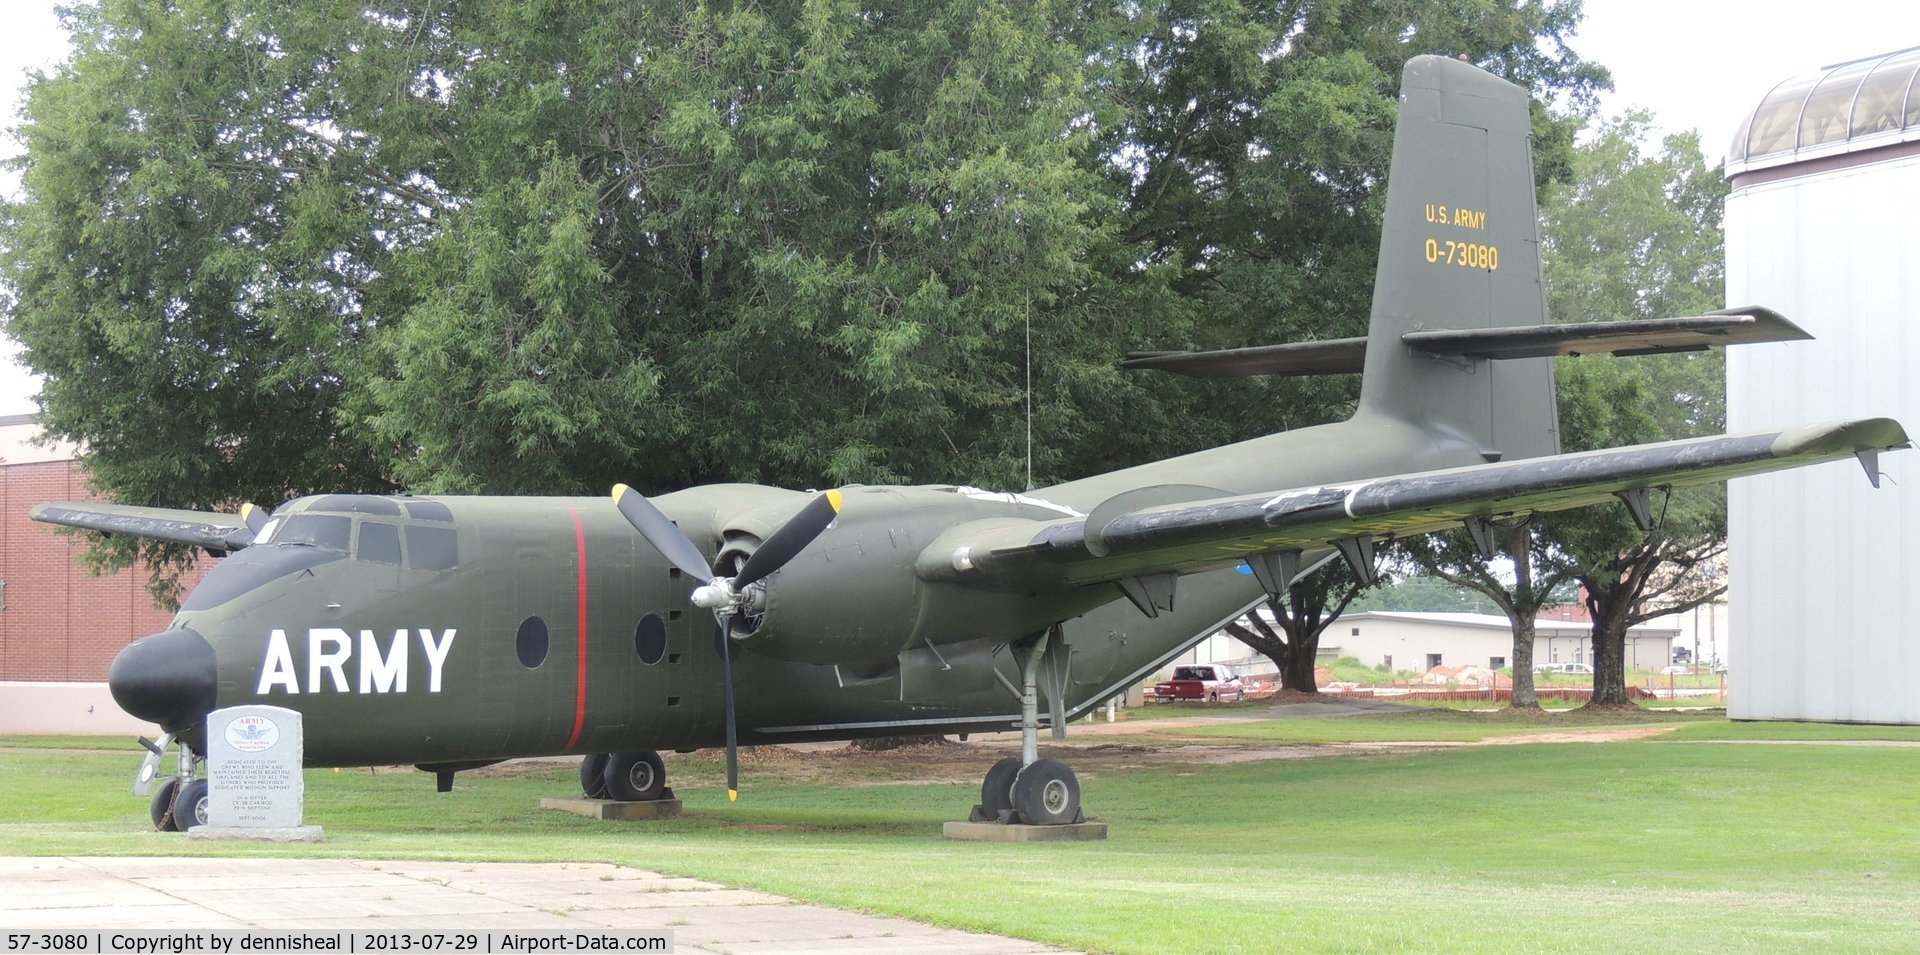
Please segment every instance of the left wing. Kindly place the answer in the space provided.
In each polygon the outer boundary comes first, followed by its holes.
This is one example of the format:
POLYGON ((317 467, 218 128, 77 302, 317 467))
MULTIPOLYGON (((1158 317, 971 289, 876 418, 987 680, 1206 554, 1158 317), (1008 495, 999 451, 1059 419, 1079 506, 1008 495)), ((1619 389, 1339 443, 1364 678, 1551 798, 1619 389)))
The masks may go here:
POLYGON ((1323 550, 1346 542, 1436 532, 1472 520, 1582 506, 1619 496, 1633 504, 1636 493, 1650 488, 1694 485, 1858 455, 1877 484, 1876 454, 1909 445, 1904 429, 1892 419, 1874 418, 1772 432, 1701 438, 1361 480, 1349 483, 1225 497, 1139 509, 1108 518, 1099 516, 1034 525, 1028 522, 986 522, 944 534, 921 554, 920 575, 1031 591, 1037 585, 1073 586, 1214 568, 1255 555, 1323 550))
POLYGON ((199 546, 212 551, 230 552, 244 548, 253 542, 256 530, 265 520, 264 513, 248 504, 240 516, 187 510, 84 502, 54 501, 35 506, 28 515, 35 521, 80 528, 110 534, 119 534, 163 540, 199 546))

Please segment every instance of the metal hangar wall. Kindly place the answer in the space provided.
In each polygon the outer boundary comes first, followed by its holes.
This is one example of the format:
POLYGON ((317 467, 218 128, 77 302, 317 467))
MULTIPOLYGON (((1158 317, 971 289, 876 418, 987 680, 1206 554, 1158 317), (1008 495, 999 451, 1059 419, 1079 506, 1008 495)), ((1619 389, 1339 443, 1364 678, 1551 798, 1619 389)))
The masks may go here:
MULTIPOLYGON (((1727 298, 1731 305, 1759 304, 1778 309, 1815 336, 1816 341, 1728 349, 1728 423, 1731 433, 1852 417, 1891 416, 1920 434, 1920 88, 1920 46, 1830 67, 1781 82, 1758 104, 1737 133, 1724 171, 1733 185, 1726 212, 1727 298)), ((1851 461, 1737 480, 1729 486, 1731 621, 1739 636, 1730 649, 1730 715, 1733 719, 1920 723, 1920 655, 1910 593, 1920 575, 1920 452, 1901 452, 1881 462, 1890 479, 1876 492, 1851 461)))

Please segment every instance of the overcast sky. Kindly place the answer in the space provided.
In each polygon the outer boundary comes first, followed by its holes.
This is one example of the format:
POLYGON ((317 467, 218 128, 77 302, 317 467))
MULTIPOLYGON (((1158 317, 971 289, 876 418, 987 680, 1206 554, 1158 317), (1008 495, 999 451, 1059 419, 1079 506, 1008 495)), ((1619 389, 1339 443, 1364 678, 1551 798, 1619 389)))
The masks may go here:
MULTIPOLYGON (((1665 130, 1699 129, 1709 159, 1722 157, 1741 118, 1780 80, 1835 63, 1920 44, 1920 4, 1912 0, 1826 0, 1816 3, 1769 0, 1586 0, 1586 21, 1573 46, 1578 52, 1612 69, 1616 90, 1604 103, 1610 113, 1637 106, 1650 110, 1665 130)), ((7 0, 8 28, 0 33, 0 103, 5 103, 6 126, 13 125, 24 71, 60 60, 64 45, 48 0, 7 0)), ((0 415, 34 411, 35 382, 13 360, 15 344, 0 338, 0 415)), ((11 193, 16 183, 8 176, 0 185, 11 193)), ((10 138, 3 146, 7 156, 17 151, 10 138)))

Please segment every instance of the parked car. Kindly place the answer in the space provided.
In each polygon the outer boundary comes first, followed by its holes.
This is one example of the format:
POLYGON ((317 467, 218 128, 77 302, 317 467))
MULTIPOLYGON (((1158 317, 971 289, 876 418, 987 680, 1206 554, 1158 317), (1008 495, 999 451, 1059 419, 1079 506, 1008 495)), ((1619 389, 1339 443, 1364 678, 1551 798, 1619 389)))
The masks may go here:
POLYGON ((1582 663, 1549 663, 1534 666, 1535 672, 1542 673, 1580 674, 1590 675, 1595 672, 1590 665, 1582 663))
POLYGON ((1171 679, 1156 683, 1146 698, 1152 702, 1199 701, 1214 702, 1245 700, 1247 692, 1245 684, 1231 667, 1217 664, 1177 666, 1171 679))

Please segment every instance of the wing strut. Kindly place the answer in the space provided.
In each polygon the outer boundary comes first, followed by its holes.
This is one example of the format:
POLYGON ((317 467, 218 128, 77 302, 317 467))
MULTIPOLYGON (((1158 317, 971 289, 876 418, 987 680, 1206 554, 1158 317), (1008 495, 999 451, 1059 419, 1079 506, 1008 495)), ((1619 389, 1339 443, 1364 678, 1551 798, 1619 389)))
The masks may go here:
POLYGON ((1482 558, 1490 560, 1496 555, 1495 543, 1491 518, 1482 516, 1467 517, 1463 523, 1482 558))
POLYGON ((1120 578, 1117 582, 1130 601, 1147 617, 1156 618, 1162 611, 1171 612, 1173 608, 1177 573, 1168 572, 1120 578))
POLYGON ((1650 533, 1655 529, 1656 523, 1651 508, 1650 488, 1638 487, 1616 492, 1615 496, 1625 505, 1635 525, 1644 533, 1650 533))
POLYGON ((1363 588, 1376 584, 1378 566, 1374 540, 1369 534, 1342 538, 1332 541, 1363 588))
POLYGON ((1286 550, 1277 552, 1256 553, 1247 556, 1246 562, 1265 592, 1276 601, 1282 599, 1291 582, 1300 575, 1302 556, 1301 550, 1286 550))

